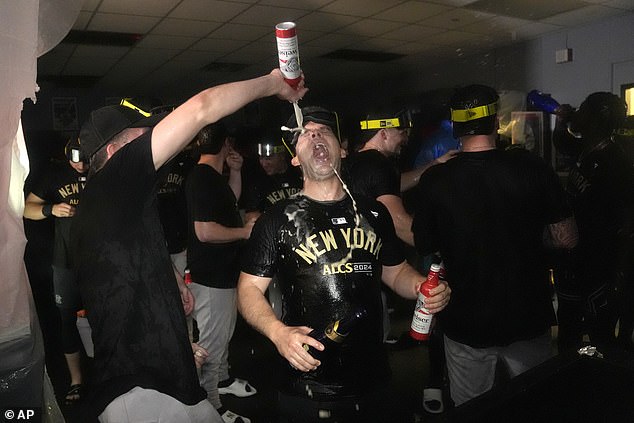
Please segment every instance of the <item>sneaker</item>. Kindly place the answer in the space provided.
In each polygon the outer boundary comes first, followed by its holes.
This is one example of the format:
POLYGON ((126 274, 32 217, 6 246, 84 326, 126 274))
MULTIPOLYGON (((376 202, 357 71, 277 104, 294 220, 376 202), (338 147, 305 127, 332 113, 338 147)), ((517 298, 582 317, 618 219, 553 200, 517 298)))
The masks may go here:
POLYGON ((224 423, 251 423, 251 420, 245 417, 239 415, 228 410, 227 410, 221 415, 221 419, 222 418, 224 423))
POLYGON ((248 381, 236 378, 235 378, 232 383, 227 386, 218 388, 219 395, 224 395, 229 394, 234 395, 238 397, 248 397, 253 395, 257 393, 257 391, 254 387, 250 385, 248 381))
POLYGON ((399 339, 393 336, 388 336, 383 342, 386 344, 393 345, 397 343, 399 339))

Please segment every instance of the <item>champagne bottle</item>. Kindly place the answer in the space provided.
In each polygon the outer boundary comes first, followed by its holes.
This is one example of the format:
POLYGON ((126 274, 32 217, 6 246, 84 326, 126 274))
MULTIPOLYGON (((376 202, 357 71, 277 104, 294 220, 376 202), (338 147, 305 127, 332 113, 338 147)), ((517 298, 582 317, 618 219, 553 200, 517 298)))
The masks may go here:
POLYGON ((359 307, 352 313, 342 318, 330 323, 324 328, 320 330, 312 330, 308 335, 317 340, 324 345, 325 351, 320 351, 307 344, 302 345, 315 359, 321 359, 325 353, 343 343, 349 334, 367 315, 367 311, 363 308, 359 307))

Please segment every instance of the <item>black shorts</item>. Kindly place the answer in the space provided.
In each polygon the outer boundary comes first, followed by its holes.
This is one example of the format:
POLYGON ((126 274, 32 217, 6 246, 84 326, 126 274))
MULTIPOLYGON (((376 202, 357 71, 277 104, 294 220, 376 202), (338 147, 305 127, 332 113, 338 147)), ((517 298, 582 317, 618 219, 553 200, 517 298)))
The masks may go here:
POLYGON ((82 308, 82 304, 75 272, 71 269, 53 265, 53 278, 55 301, 57 307, 77 311, 82 308))

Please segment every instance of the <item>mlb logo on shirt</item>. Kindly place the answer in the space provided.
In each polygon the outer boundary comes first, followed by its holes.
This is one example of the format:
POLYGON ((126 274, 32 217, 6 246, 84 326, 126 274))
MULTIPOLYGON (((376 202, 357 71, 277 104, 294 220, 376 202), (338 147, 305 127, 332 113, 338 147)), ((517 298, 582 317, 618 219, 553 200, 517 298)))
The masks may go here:
POLYGON ((337 218, 332 218, 331 220, 334 225, 340 225, 348 223, 345 217, 339 217, 337 218))

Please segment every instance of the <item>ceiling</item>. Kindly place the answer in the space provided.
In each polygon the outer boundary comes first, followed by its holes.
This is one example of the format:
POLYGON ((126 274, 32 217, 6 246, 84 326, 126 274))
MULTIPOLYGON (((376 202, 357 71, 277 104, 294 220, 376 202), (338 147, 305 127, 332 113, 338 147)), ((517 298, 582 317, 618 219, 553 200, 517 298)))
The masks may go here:
POLYGON ((153 95, 160 98, 182 99, 205 87, 228 81, 256 76, 278 66, 274 25, 284 21, 296 21, 302 69, 311 89, 364 86, 377 83, 387 76, 394 77, 434 64, 534 38, 546 33, 577 26, 634 10, 634 0, 428 0, 422 1, 378 0, 85 0, 72 32, 63 42, 38 59, 38 80, 57 80, 102 90, 115 96, 136 95, 153 95))

